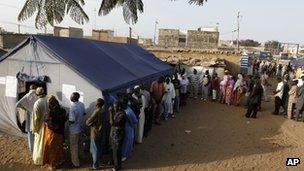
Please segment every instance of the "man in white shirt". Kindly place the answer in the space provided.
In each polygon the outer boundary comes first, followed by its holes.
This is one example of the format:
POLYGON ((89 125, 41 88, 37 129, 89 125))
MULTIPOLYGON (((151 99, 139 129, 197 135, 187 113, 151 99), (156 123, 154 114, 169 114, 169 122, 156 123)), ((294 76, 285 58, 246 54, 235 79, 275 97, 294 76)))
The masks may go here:
POLYGON ((283 106, 282 101, 284 87, 284 83, 281 77, 279 77, 277 78, 278 84, 276 90, 275 92, 274 90, 275 100, 275 111, 273 113, 274 115, 278 115, 279 113, 280 107, 283 106))
POLYGON ((75 92, 73 94, 72 92, 71 99, 72 103, 69 114, 69 122, 70 138, 70 142, 71 160, 74 167, 78 167, 80 166, 78 150, 79 148, 79 141, 80 135, 83 129, 84 124, 85 108, 83 103, 79 101, 80 96, 79 93, 75 92))
POLYGON ((26 133, 27 131, 29 149, 31 153, 33 152, 34 136, 33 131, 32 133, 31 125, 32 113, 34 105, 34 103, 38 100, 38 96, 36 94, 36 90, 37 86, 33 85, 30 86, 30 91, 22 98, 16 103, 17 108, 21 108, 25 110, 26 110, 26 133))

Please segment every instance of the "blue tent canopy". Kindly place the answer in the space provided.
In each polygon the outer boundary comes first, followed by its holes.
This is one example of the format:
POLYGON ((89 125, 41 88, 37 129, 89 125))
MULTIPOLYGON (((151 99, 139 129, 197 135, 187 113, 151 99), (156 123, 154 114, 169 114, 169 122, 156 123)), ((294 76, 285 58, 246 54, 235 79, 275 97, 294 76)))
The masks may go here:
POLYGON ((172 67, 166 63, 158 59, 152 54, 138 46, 134 45, 110 42, 96 41, 87 39, 69 38, 36 35, 29 37, 30 41, 34 41, 40 44, 54 54, 55 57, 70 67, 76 72, 102 91, 111 92, 118 91, 135 85, 141 83, 151 81, 159 76, 172 73, 172 67))

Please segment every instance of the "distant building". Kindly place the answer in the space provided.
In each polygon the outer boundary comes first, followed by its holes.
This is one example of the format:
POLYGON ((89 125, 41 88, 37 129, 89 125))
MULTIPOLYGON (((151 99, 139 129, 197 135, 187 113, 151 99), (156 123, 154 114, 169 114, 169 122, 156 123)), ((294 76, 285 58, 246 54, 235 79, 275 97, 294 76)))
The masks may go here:
POLYGON ((28 37, 31 35, 23 34, 18 34, 6 33, 2 33, 4 34, 0 34, 0 49, 8 50, 12 49, 18 45, 28 37))
POLYGON ((92 30, 92 34, 91 39, 96 40, 107 41, 111 41, 113 39, 114 35, 114 31, 112 30, 92 30))
POLYGON ((290 55, 291 56, 297 56, 299 54, 299 50, 300 48, 299 44, 289 43, 281 43, 282 49, 283 49, 283 53, 286 53, 290 55))
POLYGON ((79 38, 83 38, 83 30, 81 28, 69 27, 68 28, 64 27, 56 27, 58 26, 54 27, 54 36, 61 37, 66 37, 79 38))
POLYGON ((210 27, 206 28, 200 28, 197 30, 188 30, 187 32, 183 32, 177 29, 159 29, 159 31, 158 46, 167 48, 168 47, 177 47, 184 48, 184 47, 196 49, 218 49, 219 39, 219 33, 217 27, 210 27))
POLYGON ((159 29, 158 44, 158 46, 163 47, 178 47, 179 45, 179 30, 177 29, 159 29))
POLYGON ((206 30, 199 28, 201 29, 195 30, 188 30, 187 35, 187 45, 185 45, 189 48, 200 49, 218 49, 219 39, 219 33, 216 28, 212 30, 211 28, 205 29, 206 30))
POLYGON ((122 43, 126 43, 133 44, 137 45, 138 43, 138 39, 131 38, 131 39, 128 37, 113 37, 113 40, 112 38, 111 42, 122 43))
POLYGON ((153 40, 150 38, 141 38, 138 40, 138 44, 145 47, 153 46, 153 40))

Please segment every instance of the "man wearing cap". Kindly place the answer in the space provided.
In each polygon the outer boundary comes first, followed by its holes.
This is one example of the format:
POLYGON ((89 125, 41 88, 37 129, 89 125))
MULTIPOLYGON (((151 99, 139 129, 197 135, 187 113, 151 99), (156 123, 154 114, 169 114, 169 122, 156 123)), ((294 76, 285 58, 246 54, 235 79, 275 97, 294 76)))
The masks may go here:
POLYGON ((37 88, 36 93, 39 99, 34 103, 32 118, 32 124, 31 122, 32 127, 32 131, 34 134, 34 139, 33 156, 33 160, 35 165, 42 165, 43 163, 44 149, 43 143, 44 145, 44 126, 45 128, 44 122, 45 116, 48 112, 48 107, 47 98, 45 94, 44 90, 42 87, 38 87, 40 88, 37 88))
POLYGON ((34 136, 33 132, 31 130, 31 123, 32 115, 34 104, 37 101, 38 97, 36 94, 36 89, 37 89, 36 85, 31 85, 30 88, 29 92, 17 102, 16 106, 18 107, 16 108, 21 108, 25 110, 26 112, 26 133, 27 131, 29 149, 32 154, 33 151, 34 136))

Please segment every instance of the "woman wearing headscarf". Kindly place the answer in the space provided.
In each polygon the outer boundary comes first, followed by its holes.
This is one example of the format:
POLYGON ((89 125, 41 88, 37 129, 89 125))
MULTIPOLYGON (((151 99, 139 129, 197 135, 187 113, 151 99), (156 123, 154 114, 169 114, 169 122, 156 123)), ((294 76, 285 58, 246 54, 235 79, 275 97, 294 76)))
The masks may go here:
POLYGON ((238 74, 238 79, 235 84, 234 87, 233 91, 234 93, 234 104, 237 106, 239 106, 241 101, 241 99, 243 92, 243 78, 242 74, 238 74))
POLYGON ((224 73, 223 79, 220 83, 220 101, 221 103, 225 103, 226 91, 227 86, 229 78, 229 71, 227 70, 225 70, 225 75, 224 73))
POLYGON ((51 96, 48 100, 49 106, 49 111, 45 119, 45 133, 44 135, 45 139, 44 144, 45 148, 44 155, 44 165, 48 165, 52 168, 54 168, 59 165, 64 153, 64 147, 63 149, 64 139, 64 135, 65 123, 67 120, 67 115, 65 110, 60 106, 58 101, 55 96, 51 96))
POLYGON ((138 121, 138 120, 134 112, 128 105, 129 100, 127 96, 125 96, 124 99, 123 106, 124 104, 123 108, 126 114, 125 132, 124 137, 122 148, 122 161, 124 161, 131 156, 133 150, 135 137, 135 131, 138 121))
POLYGON ((101 155, 101 149, 102 129, 102 125, 104 109, 104 104, 105 104, 103 99, 99 98, 96 102, 95 108, 93 112, 88 118, 86 121, 86 125, 90 127, 91 128, 90 135, 91 139, 90 144, 90 151, 92 156, 93 162, 92 169, 94 170, 98 169, 99 165, 99 159, 101 155))
POLYGON ((233 92, 234 84, 235 84, 234 77, 230 75, 229 76, 227 86, 226 85, 225 102, 229 105, 231 105, 233 96, 233 92))
POLYGON ((33 156, 33 160, 35 165, 43 165, 44 159, 44 153, 45 149, 44 147, 45 135, 44 137, 45 131, 45 126, 44 122, 45 116, 48 112, 48 104, 44 89, 41 87, 36 88, 36 93, 38 97, 38 99, 34 104, 31 123, 32 132, 34 133, 34 137, 33 156))

